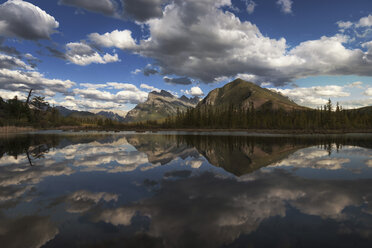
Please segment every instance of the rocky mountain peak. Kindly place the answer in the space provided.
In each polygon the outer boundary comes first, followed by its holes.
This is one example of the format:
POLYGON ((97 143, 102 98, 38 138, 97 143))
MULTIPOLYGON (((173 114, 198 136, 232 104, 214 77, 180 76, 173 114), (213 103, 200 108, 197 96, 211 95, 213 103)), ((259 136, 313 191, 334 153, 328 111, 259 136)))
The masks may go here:
POLYGON ((149 97, 159 96, 166 97, 174 98, 176 97, 169 92, 164 90, 159 91, 161 92, 153 91, 149 93, 149 97))

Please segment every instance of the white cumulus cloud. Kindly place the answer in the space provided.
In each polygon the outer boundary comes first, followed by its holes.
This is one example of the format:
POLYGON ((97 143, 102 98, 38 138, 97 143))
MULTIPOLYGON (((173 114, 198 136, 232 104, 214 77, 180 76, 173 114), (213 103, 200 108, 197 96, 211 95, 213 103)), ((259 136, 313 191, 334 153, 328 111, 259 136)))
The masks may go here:
POLYGON ((153 86, 152 86, 145 84, 141 84, 140 87, 141 88, 152 91, 160 92, 161 90, 157 88, 156 88, 153 86))
POLYGON ((4 3, 0 5, 0 34, 4 36, 11 37, 15 37, 29 40, 50 39, 50 35, 56 32, 56 30, 59 26, 59 24, 54 17, 50 15, 43 10, 36 6, 28 2, 20 0, 9 0, 4 3))
POLYGON ((365 92, 364 94, 368 96, 372 96, 372 88, 368 88, 365 92))
POLYGON ((71 63, 79 65, 84 66, 94 63, 101 64, 105 64, 120 61, 117 54, 112 55, 107 53, 102 56, 90 46, 84 43, 75 42, 71 42, 66 45, 66 57, 71 63))
POLYGON ((339 97, 346 97, 350 95, 350 93, 345 91, 345 88, 341 86, 331 85, 325 86, 301 87, 290 89, 286 89, 272 88, 270 89, 282 94, 286 96, 298 103, 298 104, 310 107, 318 107, 323 105, 327 103, 328 98, 339 97))
POLYGON ((200 87, 196 86, 194 88, 193 86, 190 90, 186 90, 185 93, 189 95, 196 96, 203 96, 204 94, 202 90, 201 91, 200 87))
POLYGON ((93 33, 89 35, 88 36, 91 41, 96 44, 103 47, 115 47, 121 49, 131 49, 135 47, 136 46, 136 42, 135 41, 132 37, 132 33, 130 30, 126 30, 118 31, 120 30, 115 30, 110 33, 106 33, 101 35, 97 33, 93 33))

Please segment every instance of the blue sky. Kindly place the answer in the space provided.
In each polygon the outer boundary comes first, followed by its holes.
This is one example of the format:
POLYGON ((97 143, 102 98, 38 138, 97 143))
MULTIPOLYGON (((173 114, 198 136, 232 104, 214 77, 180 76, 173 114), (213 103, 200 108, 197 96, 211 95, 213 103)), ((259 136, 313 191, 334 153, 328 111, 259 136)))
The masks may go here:
POLYGON ((50 103, 80 110, 113 109, 127 111, 146 99, 149 91, 163 89, 177 95, 202 96, 237 77, 252 81, 259 85, 281 92, 300 104, 313 107, 321 106, 328 98, 341 103, 346 109, 372 105, 372 2, 368 0, 311 0, 147 0, 36 0, 32 1, 10 0, 0 2, 0 97, 9 98, 17 95, 23 98, 30 87, 36 90, 38 94, 46 96, 50 103))

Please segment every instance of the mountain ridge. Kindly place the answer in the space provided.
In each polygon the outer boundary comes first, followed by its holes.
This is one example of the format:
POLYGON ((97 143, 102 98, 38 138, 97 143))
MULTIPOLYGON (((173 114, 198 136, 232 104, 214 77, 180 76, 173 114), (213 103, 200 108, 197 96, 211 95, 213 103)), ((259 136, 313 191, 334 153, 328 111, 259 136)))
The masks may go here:
POLYGON ((104 118, 109 119, 120 122, 124 122, 124 117, 118 114, 108 110, 106 111, 102 110, 96 113, 95 113, 88 111, 84 111, 72 110, 62 106, 56 106, 55 108, 59 111, 60 115, 64 117, 86 118, 104 118))
POLYGON ((160 92, 154 91, 150 92, 147 100, 143 103, 138 104, 135 108, 128 112, 127 116, 125 118, 125 122, 137 122, 158 120, 166 118, 168 116, 175 115, 179 112, 185 111, 189 108, 194 108, 199 100, 199 98, 188 98, 184 95, 178 98, 167 91, 161 90, 160 92))
POLYGON ((230 105, 239 106, 244 110, 246 110, 252 107, 256 109, 268 107, 274 109, 279 109, 290 110, 294 109, 303 110, 308 108, 297 104, 281 94, 261 87, 251 82, 245 81, 239 78, 219 88, 212 90, 203 100, 202 99, 196 107, 199 108, 208 106, 221 107, 230 105))

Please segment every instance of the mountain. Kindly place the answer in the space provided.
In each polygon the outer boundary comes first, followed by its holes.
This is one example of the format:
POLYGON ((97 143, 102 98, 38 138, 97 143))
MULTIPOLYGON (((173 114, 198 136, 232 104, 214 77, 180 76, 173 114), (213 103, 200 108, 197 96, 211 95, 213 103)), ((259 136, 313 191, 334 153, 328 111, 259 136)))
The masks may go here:
POLYGON ((84 118, 103 118, 110 119, 115 121, 122 122, 124 121, 124 117, 123 117, 120 115, 111 111, 100 111, 96 113, 89 112, 87 111, 83 111, 71 110, 67 108, 61 106, 57 106, 56 108, 63 117, 67 117, 84 118))
POLYGON ((346 111, 349 111, 356 112, 362 114, 372 114, 372 106, 366 106, 368 107, 364 107, 356 109, 350 109, 346 111))
POLYGON ((189 98, 183 95, 179 98, 179 99, 185 102, 187 102, 191 104, 197 105, 199 103, 200 99, 200 98, 196 96, 192 98, 189 98))
POLYGON ((105 117, 106 118, 116 121, 120 122, 124 122, 125 120, 125 118, 116 113, 109 111, 101 111, 97 113, 96 114, 96 115, 105 117))
POLYGON ((199 153, 194 147, 190 146, 186 143, 179 144, 177 141, 175 136, 157 135, 133 135, 131 136, 127 136, 128 143, 135 147, 139 151, 145 153, 150 163, 154 164, 158 164, 165 165, 178 158, 182 158, 184 160, 187 158, 199 158, 199 153))
POLYGON ((192 108, 196 106, 197 102, 199 102, 199 98, 192 98, 190 99, 185 96, 178 98, 166 91, 162 90, 161 92, 154 91, 149 93, 147 101, 143 103, 138 104, 135 108, 129 111, 125 119, 126 122, 138 122, 150 120, 157 120, 165 118, 170 115, 175 115, 178 111, 182 112, 189 108, 192 108))
POLYGON ((255 171, 266 166, 277 163, 302 148, 309 146, 300 140, 271 137, 261 137, 258 139, 257 137, 241 136, 216 136, 212 135, 208 136, 181 135, 177 135, 177 145, 180 146, 187 144, 188 146, 195 147, 200 154, 207 159, 209 163, 217 167, 220 167, 229 172, 237 176, 241 176, 255 171))
POLYGON ((95 115, 96 114, 87 111, 83 111, 71 110, 62 106, 59 106, 55 107, 63 117, 94 117, 95 115))
POLYGON ((272 91, 264 88, 262 88, 253 83, 245 81, 241 79, 237 79, 233 81, 220 88, 215 89, 208 94, 202 101, 200 101, 197 107, 209 106, 220 107, 227 106, 231 105, 240 106, 245 110, 249 108, 253 104, 254 109, 266 108, 281 109, 288 110, 297 109, 302 110, 307 108, 297 104, 281 94, 272 91))

